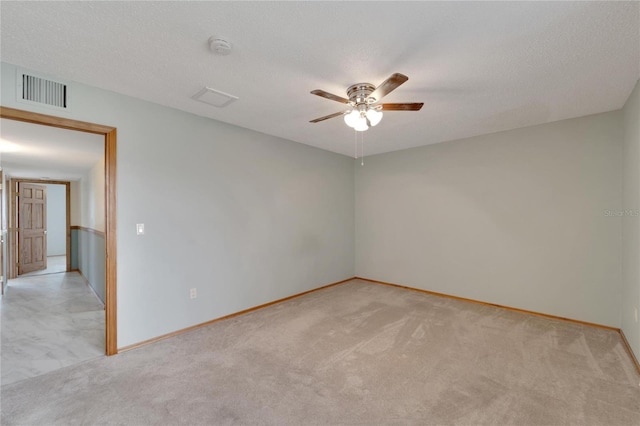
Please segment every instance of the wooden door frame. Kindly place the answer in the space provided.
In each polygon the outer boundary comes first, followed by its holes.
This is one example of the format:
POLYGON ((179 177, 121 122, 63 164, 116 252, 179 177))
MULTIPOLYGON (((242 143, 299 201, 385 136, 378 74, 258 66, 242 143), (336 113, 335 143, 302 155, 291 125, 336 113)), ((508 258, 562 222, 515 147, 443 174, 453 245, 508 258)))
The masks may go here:
POLYGON ((65 185, 66 223, 66 272, 71 271, 71 232, 70 209, 70 181, 34 179, 23 178, 10 178, 9 183, 11 197, 8 210, 9 216, 8 226, 10 231, 8 232, 9 238, 8 252, 14 255, 9 257, 10 263, 9 263, 8 279, 14 279, 19 275, 16 266, 16 261, 19 261, 19 255, 18 238, 15 237, 17 229, 16 224, 12 222, 15 221, 19 213, 19 208, 16 202, 15 192, 17 187, 20 183, 47 184, 54 184, 65 185))
POLYGON ((117 129, 114 127, 80 121, 0 106, 0 118, 13 120, 71 130, 103 135, 105 148, 105 235, 106 249, 105 304, 105 351, 107 355, 117 354, 117 292, 116 221, 116 161, 117 129))

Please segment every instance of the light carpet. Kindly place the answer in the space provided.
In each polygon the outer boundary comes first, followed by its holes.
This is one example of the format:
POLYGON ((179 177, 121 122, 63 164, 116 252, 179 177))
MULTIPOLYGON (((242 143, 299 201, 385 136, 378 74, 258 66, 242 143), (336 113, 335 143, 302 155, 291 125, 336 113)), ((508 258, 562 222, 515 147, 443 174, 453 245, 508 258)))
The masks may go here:
POLYGON ((36 376, 67 366, 91 359, 105 356, 105 315, 103 305, 78 272, 71 272, 36 276, 22 277, 10 280, 4 294, 0 299, 1 337, 1 384, 4 385, 36 376))
POLYGON ((617 332, 355 280, 262 309, 112 357, 94 360, 2 387, 2 424, 46 425, 50 424, 203 425, 249 424, 290 425, 320 424, 324 425, 449 424, 472 425, 640 425, 640 380, 617 332))

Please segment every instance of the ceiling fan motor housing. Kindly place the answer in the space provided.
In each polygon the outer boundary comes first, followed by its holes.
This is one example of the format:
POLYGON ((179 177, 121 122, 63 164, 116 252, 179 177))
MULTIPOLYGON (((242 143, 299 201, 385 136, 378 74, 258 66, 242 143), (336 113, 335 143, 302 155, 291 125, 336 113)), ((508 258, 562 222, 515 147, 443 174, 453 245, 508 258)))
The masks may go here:
POLYGON ((377 101, 376 99, 369 96, 375 91, 375 86, 369 83, 359 83, 351 86, 347 89, 347 93, 350 101, 353 105, 366 104, 371 104, 377 101))

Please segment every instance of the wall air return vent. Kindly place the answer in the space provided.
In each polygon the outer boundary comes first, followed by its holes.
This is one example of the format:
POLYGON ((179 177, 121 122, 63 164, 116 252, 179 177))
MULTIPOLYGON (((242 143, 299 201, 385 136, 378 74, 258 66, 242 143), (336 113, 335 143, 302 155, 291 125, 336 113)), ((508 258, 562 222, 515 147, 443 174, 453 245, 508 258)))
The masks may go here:
POLYGON ((17 101, 66 111, 69 111, 69 85, 65 83, 41 77, 30 72, 17 71, 17 101))

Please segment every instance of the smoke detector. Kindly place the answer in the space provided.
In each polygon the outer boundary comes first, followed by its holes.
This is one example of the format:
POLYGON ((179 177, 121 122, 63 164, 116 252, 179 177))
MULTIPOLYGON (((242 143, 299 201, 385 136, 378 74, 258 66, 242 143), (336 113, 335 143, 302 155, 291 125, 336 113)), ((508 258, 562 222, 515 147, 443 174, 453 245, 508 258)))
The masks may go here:
POLYGON ((209 45, 210 49, 214 54, 219 55, 227 55, 231 53, 231 46, 230 42, 223 37, 219 36, 213 36, 209 38, 209 45))

